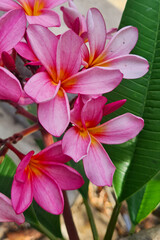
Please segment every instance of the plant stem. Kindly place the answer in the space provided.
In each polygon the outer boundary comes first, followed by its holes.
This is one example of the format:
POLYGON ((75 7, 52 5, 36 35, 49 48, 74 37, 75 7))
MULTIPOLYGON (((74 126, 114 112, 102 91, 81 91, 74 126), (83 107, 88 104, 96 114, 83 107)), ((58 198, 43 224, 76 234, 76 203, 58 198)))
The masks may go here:
POLYGON ((53 136, 44 129, 41 129, 41 132, 43 139, 44 144, 46 147, 54 143, 53 138, 53 136))
POLYGON ((38 222, 38 224, 36 224, 36 228, 41 232, 45 234, 50 240, 56 240, 61 239, 56 237, 45 227, 44 228, 44 224, 43 226, 42 224, 38 222))
POLYGON ((13 102, 9 102, 8 100, 8 103, 17 109, 16 113, 17 113, 24 116, 34 122, 38 122, 38 121, 37 117, 27 111, 22 107, 18 104, 13 102))
POLYGON ((111 218, 108 225, 107 230, 105 235, 104 240, 111 240, 113 235, 113 234, 116 224, 120 209, 121 205, 121 203, 116 203, 116 204, 113 210, 111 218))
POLYGON ((69 204, 67 195, 65 191, 63 191, 64 201, 64 208, 63 215, 65 223, 69 237, 70 240, 79 240, 79 238, 74 222, 72 217, 71 210, 69 204))
POLYGON ((9 149, 13 151, 21 160, 23 159, 25 155, 18 150, 12 145, 11 144, 6 142, 6 144, 5 144, 8 148, 9 149))
POLYGON ((90 223, 93 236, 93 239, 95 240, 99 240, 98 232, 97 231, 93 216, 91 209, 88 202, 88 199, 83 198, 83 199, 86 209, 88 217, 90 223))

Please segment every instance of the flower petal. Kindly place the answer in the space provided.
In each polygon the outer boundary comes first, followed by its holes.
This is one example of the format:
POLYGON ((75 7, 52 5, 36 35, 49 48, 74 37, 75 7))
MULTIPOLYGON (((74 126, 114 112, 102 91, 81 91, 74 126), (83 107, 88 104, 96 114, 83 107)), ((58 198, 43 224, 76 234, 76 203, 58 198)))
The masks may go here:
POLYGON ((55 11, 51 10, 44 9, 42 10, 41 11, 40 15, 34 16, 32 16, 26 15, 27 19, 30 25, 31 24, 38 24, 45 27, 60 27, 61 23, 60 22, 60 18, 59 16, 55 11))
POLYGON ((22 90, 21 96, 18 102, 19 105, 28 105, 33 103, 33 100, 22 90))
POLYGON ((69 129, 65 134, 62 141, 62 149, 64 153, 65 154, 71 157, 76 162, 77 162, 83 158, 83 157, 87 155, 89 149, 90 143, 90 137, 87 130, 81 130, 76 127, 73 127, 69 129))
POLYGON ((6 69, 2 67, 0 67, 0 99, 3 100, 9 100, 14 102, 18 102, 19 98, 20 98, 22 93, 22 89, 20 83, 16 77, 9 71, 6 69))
POLYGON ((56 51, 57 47, 58 39, 53 33, 46 28, 39 25, 34 25, 30 24, 27 30, 28 39, 34 53, 42 64, 43 64, 46 69, 51 76, 52 77, 55 79, 56 79, 56 51))
POLYGON ((136 55, 130 55, 132 54, 128 55, 127 55, 119 57, 109 60, 109 62, 107 61, 100 64, 98 65, 104 67, 106 66, 107 68, 109 65, 109 68, 118 69, 123 73, 125 79, 134 79, 139 78, 145 75, 148 71, 149 65, 147 60, 146 59, 136 55))
POLYGON ((100 58, 104 57, 102 58, 105 60, 106 60, 117 57, 123 55, 129 54, 134 47, 138 39, 138 32, 137 28, 130 26, 128 26, 121 29, 116 33, 114 35, 111 39, 102 53, 99 57, 100 58))
POLYGON ((130 113, 126 113, 124 114, 119 116, 103 124, 91 129, 89 129, 90 134, 92 134, 96 139, 102 143, 109 144, 120 144, 125 142, 133 138, 137 135, 139 134, 139 133, 142 129, 144 125, 144 123, 143 119, 134 115, 130 113))
POLYGON ((99 56, 100 54, 104 49, 106 41, 106 27, 104 19, 102 15, 99 10, 95 8, 90 8, 87 14, 87 22, 88 38, 90 49, 90 53, 91 61, 99 56))
POLYGON ((19 55, 28 60, 33 61, 38 61, 37 57, 35 55, 32 50, 27 43, 23 42, 19 42, 14 48, 18 53, 19 55))
POLYGON ((58 91, 60 86, 60 84, 57 84, 57 85, 53 82, 51 78, 48 74, 47 72, 40 72, 34 75, 30 79, 26 84, 24 88, 25 92, 37 103, 45 102, 50 100, 54 98, 58 91))
POLYGON ((45 8, 53 8, 62 4, 68 0, 48 0, 46 1, 45 2, 45 8))
POLYGON ((65 163, 68 162, 70 159, 70 157, 69 157, 62 152, 62 142, 60 141, 57 142, 49 146, 41 151, 37 154, 32 157, 36 160, 38 160, 44 163, 46 162, 48 162, 46 163, 51 162, 65 163))
POLYGON ((58 185, 57 184, 53 179, 46 175, 42 173, 43 174, 36 176, 37 175, 33 175, 33 195, 35 200, 42 208, 48 212, 52 213, 57 215, 62 213, 64 205, 64 202, 62 192, 58 185))
POLYGON ((71 119, 71 123, 72 123, 78 127, 82 127, 81 116, 81 112, 84 105, 83 101, 82 100, 81 95, 78 95, 78 96, 74 104, 74 107, 73 108, 70 112, 71 119))
POLYGON ((67 96, 65 92, 62 88, 60 88, 56 96, 51 100, 47 102, 41 103, 40 102, 38 109, 38 117, 40 122, 45 129, 50 133, 55 136, 59 136, 64 132, 68 125, 70 120, 70 108, 67 96), (47 115, 47 119, 46 117, 47 115))
POLYGON ((85 172, 89 180, 94 184, 98 186, 111 186, 112 184, 113 175, 115 170, 115 167, 112 162, 108 155, 102 146, 96 139, 92 137, 90 148, 88 153, 86 157, 83 158, 83 161, 85 172))
POLYGON ((23 10, 19 9, 11 11, 10 11, 0 18, 0 53, 2 53, 4 51, 8 52, 9 51, 21 40, 24 34, 26 26, 26 18, 24 13, 23 10))
POLYGON ((108 104, 104 106, 103 111, 103 116, 105 116, 115 111, 124 105, 127 100, 125 99, 121 99, 123 100, 116 101, 108 104))
POLYGON ((65 90, 70 93, 90 94, 101 94, 112 91, 115 88, 119 85, 121 81, 123 76, 120 72, 119 70, 110 70, 105 68, 99 67, 94 67, 80 72, 74 75, 62 82, 62 85, 65 90))
POLYGON ((25 178, 26 179, 24 183, 17 181, 15 177, 14 178, 11 191, 11 199, 13 207, 16 213, 19 214, 23 212, 29 207, 32 202, 33 197, 31 181, 30 180, 30 175, 27 174, 29 173, 24 171, 23 173, 25 178))
POLYGON ((83 108, 81 113, 81 117, 83 125, 87 127, 88 128, 96 126, 99 124, 103 116, 103 108, 107 100, 105 97, 101 96, 94 99, 95 98, 92 98, 86 102, 83 108))
POLYGON ((17 224, 21 224, 25 222, 25 219, 23 214, 21 214, 17 215, 14 210, 11 203, 11 200, 3 194, 1 192, 0 195, 0 222, 16 222, 17 224))
POLYGON ((81 49, 80 51, 81 46, 83 43, 82 39, 78 36, 71 30, 70 30, 61 35, 60 39, 58 43, 57 50, 57 71, 58 79, 60 79, 62 81, 66 79, 79 71, 81 64, 82 59, 81 58, 81 49), (71 50, 72 48, 72 52, 71 50))
POLYGON ((21 8, 20 5, 15 2, 16 1, 10 0, 1 0, 0 3, 0 11, 9 11, 15 9, 21 8))
POLYGON ((84 181, 82 177, 77 171, 70 167, 63 164, 57 163, 52 163, 51 165, 47 166, 45 166, 45 171, 47 171, 49 176, 51 176, 58 184, 62 190, 74 190, 80 188, 84 183, 84 181))

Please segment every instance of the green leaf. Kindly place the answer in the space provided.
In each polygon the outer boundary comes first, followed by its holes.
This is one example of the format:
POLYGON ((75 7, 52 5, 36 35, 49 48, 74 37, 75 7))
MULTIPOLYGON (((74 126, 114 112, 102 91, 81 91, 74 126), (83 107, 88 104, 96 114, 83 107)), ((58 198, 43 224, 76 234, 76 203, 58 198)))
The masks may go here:
MULTIPOLYGON (((145 124, 144 128, 138 136, 127 143, 115 146, 105 146, 106 150, 109 154, 117 169, 114 178, 114 186, 119 203, 132 195, 140 189, 158 173, 160 169, 160 13, 160 1, 154 0, 128 0, 122 19, 120 26, 121 28, 127 25, 132 25, 137 27, 139 31, 139 39, 137 44, 132 53, 145 57, 149 61, 150 67, 149 73, 144 76, 143 78, 131 80, 123 80, 121 84, 112 92, 105 96, 112 102, 117 100, 127 98, 127 103, 120 109, 111 115, 113 117, 126 112, 130 112, 143 118, 144 118, 145 124)), ((107 117, 103 120, 106 121, 107 117)))
POLYGON ((127 200, 128 204, 128 207, 131 219, 134 225, 138 224, 141 221, 147 217, 157 206, 160 202, 160 173, 158 173, 155 177, 148 182, 147 185, 137 192, 127 200))
POLYGON ((83 198, 88 199, 88 191, 89 181, 87 177, 86 176, 84 169, 82 160, 77 163, 75 163, 72 159, 69 163, 68 161, 69 166, 70 166, 76 170, 81 174, 83 178, 85 183, 84 184, 80 189, 78 189, 81 194, 83 198))
MULTIPOLYGON (((46 233, 52 239, 54 239, 54 234, 57 237, 62 238, 62 235, 60 229, 60 225, 59 216, 55 216, 47 212, 42 209, 36 204, 34 204, 34 209, 32 205, 26 210, 24 214, 25 216, 26 221, 28 222, 34 227, 41 231, 45 234, 46 233)), ((13 176, 14 176, 16 170, 16 166, 12 159, 6 155, 3 161, 0 165, 0 192, 1 192, 10 198, 11 188, 13 180, 13 176)))

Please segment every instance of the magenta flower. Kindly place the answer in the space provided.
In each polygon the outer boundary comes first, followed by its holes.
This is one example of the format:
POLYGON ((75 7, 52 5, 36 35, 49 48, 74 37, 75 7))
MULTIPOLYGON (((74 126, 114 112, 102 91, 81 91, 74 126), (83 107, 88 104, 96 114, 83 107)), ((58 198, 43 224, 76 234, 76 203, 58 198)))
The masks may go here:
POLYGON ((88 12, 87 17, 87 27, 88 39, 90 52, 84 43, 82 50, 83 56, 83 63, 86 68, 96 66, 100 66, 112 69, 119 69, 123 74, 125 79, 133 79, 142 77, 143 75, 147 73, 149 66, 147 60, 137 55, 129 54, 134 47, 138 39, 138 32, 137 28, 130 26, 125 27, 120 30, 116 33, 114 35, 111 39, 106 46, 106 38, 107 34, 106 27, 103 17, 99 11, 99 10, 95 8, 91 8, 88 12))
MULTIPOLYGON (((144 124, 143 119, 132 114, 128 113, 124 114, 113 119, 103 124, 99 125, 103 115, 103 111, 106 101, 107 101, 105 97, 101 96, 95 99, 91 99, 84 104, 80 96, 76 100, 74 107, 71 111, 71 121, 73 125, 65 134, 62 141, 62 146, 63 152, 72 158, 76 162, 83 158, 83 163, 86 174, 90 181, 96 185, 100 186, 104 186, 106 185, 111 186, 115 167, 111 161, 108 155, 101 144, 120 144, 125 142, 135 137, 142 129, 144 124)), ((118 106, 116 101, 115 105, 118 106)), ((114 106, 113 104, 112 108, 113 110, 114 106)), ((110 110, 111 113, 111 107, 110 110)))
POLYGON ((81 65, 81 46, 83 43, 82 39, 71 30, 68 31, 61 35, 59 39, 51 32, 47 29, 38 25, 30 25, 27 31, 28 39, 33 51, 41 63, 45 68, 47 72, 40 72, 34 75, 26 84, 24 90, 35 102, 39 104, 38 109, 38 118, 43 127, 50 133, 55 136, 60 136, 64 131, 68 125, 70 120, 70 111, 69 102, 66 93, 95 94, 100 94, 111 91, 122 81, 122 75, 119 70, 107 70, 106 68, 96 67, 79 72, 81 65))
POLYGON ((22 213, 20 214, 16 214, 12 206, 11 201, 8 197, 1 193, 0 194, 0 222, 16 222, 17 224, 21 224, 25 222, 25 219, 23 214, 22 213))
POLYGON ((55 11, 51 10, 53 8, 67 1, 68 0, 17 0, 17 2, 16 2, 13 0, 1 0, 0 3, 0 10, 3 11, 7 11, 17 9, 21 9, 25 12, 27 19, 27 21, 31 24, 39 24, 46 27, 59 26, 60 26, 60 20, 59 16, 55 11))
POLYGON ((29 207, 32 202, 33 198, 42 208, 49 212, 53 214, 61 214, 63 210, 64 205, 64 201, 63 197, 62 190, 74 190, 81 187, 84 183, 83 179, 79 173, 70 167, 64 164, 70 160, 69 156, 65 156, 62 152, 61 141, 51 145, 35 155, 33 151, 29 152, 22 160, 17 168, 16 174, 15 174, 12 187, 11 194, 12 204, 14 209, 16 213, 21 213, 25 211, 29 207))

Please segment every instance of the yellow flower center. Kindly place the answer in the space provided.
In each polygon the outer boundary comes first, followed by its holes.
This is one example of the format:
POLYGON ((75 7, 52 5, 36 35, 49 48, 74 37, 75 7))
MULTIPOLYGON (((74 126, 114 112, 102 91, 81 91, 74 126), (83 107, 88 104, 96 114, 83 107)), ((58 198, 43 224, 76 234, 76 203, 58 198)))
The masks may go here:
POLYGON ((43 0, 35 0, 34 5, 35 6, 31 6, 28 0, 19 0, 19 1, 21 4, 26 14, 30 16, 37 16, 41 14, 42 9, 43 9, 45 4, 43 0))

